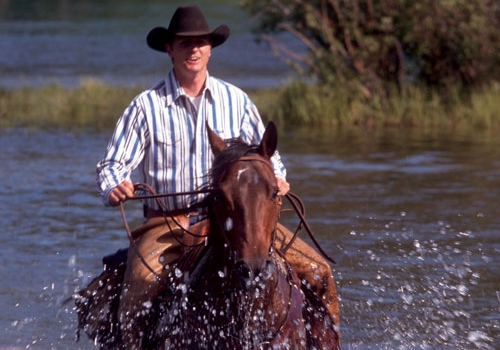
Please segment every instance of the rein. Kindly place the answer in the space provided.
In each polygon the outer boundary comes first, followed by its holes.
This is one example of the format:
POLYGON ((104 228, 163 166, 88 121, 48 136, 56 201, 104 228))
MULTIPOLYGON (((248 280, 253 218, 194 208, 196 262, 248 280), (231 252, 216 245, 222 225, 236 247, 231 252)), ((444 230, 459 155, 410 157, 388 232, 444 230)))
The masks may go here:
MULTIPOLYGON (((138 183, 133 185, 135 190, 140 190, 151 193, 148 195, 135 196, 129 199, 135 200, 148 199, 155 199, 159 207, 163 211, 165 219, 169 218, 186 233, 198 238, 206 238, 208 235, 200 235, 183 228, 177 221, 174 216, 169 214, 171 212, 159 198, 205 193, 209 193, 213 191, 208 189, 193 191, 181 192, 166 194, 157 194, 151 186, 145 183, 138 183)), ((285 196, 289 201, 300 220, 296 230, 292 238, 282 250, 284 255, 297 238, 302 227, 304 227, 312 241, 320 253, 328 260, 333 263, 336 261, 328 255, 321 246, 314 235, 305 217, 305 207, 299 196, 289 191, 285 196)), ((120 210, 125 229, 132 248, 140 260, 145 266, 155 277, 160 277, 151 267, 140 253, 135 242, 125 214, 124 201, 120 202, 120 210)), ((258 156, 250 156, 242 156, 238 161, 257 161, 267 165, 274 172, 270 162, 258 156)), ((178 242, 184 246, 186 245, 174 235, 178 242)), ((165 221, 171 230, 168 220, 165 220, 165 221)))
MULTIPOLYGON (((174 223, 181 228, 182 231, 195 237, 199 238, 208 237, 205 235, 199 235, 183 228, 175 218, 175 216, 169 214, 170 212, 159 198, 178 196, 196 194, 212 192, 209 189, 203 190, 173 193, 169 194, 157 194, 151 186, 145 183, 134 184, 134 189, 149 192, 149 195, 145 195, 135 196, 129 199, 133 200, 150 199, 154 199, 158 205, 162 210, 165 221, 168 226, 169 230, 171 230, 170 224, 166 218, 171 218, 174 223)), ((132 235, 132 232, 128 224, 125 212, 124 201, 120 201, 120 210, 125 229, 131 246, 137 256, 143 264, 155 277, 159 278, 159 276, 147 262, 139 251, 132 235)), ((183 242, 174 235, 172 236, 182 245, 186 246, 183 242)))
POLYGON ((287 253, 286 252, 297 238, 302 226, 304 226, 309 236, 319 251, 326 259, 335 264, 335 260, 328 255, 321 246, 317 240, 310 227, 305 217, 305 207, 301 199, 295 194, 289 191, 285 196, 289 201, 293 207, 300 220, 300 222, 295 232, 293 237, 283 250, 282 248, 283 253, 287 253))
MULTIPOLYGON (((328 255, 321 246, 314 235, 305 217, 305 207, 301 199, 295 194, 289 191, 285 196, 291 204, 299 218, 300 222, 291 240, 282 250, 284 254, 289 249, 296 239, 303 225, 306 230, 309 236, 319 251, 326 259, 335 264, 335 260, 328 255)), ((240 158, 238 161, 257 161, 265 164, 269 166, 273 173, 274 173, 271 163, 267 160, 259 156, 249 155, 240 158)))

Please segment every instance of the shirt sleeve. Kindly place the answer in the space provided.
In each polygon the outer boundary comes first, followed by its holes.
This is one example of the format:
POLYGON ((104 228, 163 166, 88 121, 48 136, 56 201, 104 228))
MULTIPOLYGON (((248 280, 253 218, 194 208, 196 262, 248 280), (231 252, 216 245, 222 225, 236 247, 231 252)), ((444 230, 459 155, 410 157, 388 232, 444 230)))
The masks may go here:
POLYGON ((109 195, 113 188, 122 182, 126 180, 131 182, 131 175, 133 170, 137 168, 144 158, 145 140, 145 129, 146 124, 144 115, 136 98, 126 109, 118 121, 111 139, 108 145, 104 158, 96 164, 96 180, 99 193, 105 205, 109 205, 109 195))
MULTIPOLYGON (((242 121, 242 136, 246 142, 252 144, 256 144, 260 143, 265 132, 265 128, 257 108, 247 95, 246 109, 246 113, 242 121)), ((271 162, 273 166, 274 172, 277 177, 280 177, 286 180, 286 169, 282 161, 277 149, 274 154, 271 158, 271 162)))

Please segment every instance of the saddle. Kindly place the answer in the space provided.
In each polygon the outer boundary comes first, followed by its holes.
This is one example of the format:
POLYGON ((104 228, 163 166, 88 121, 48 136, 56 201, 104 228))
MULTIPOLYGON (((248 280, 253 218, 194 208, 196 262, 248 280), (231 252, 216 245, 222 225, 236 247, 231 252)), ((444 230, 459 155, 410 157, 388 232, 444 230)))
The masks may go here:
POLYGON ((128 249, 121 249, 116 252, 103 258, 103 272, 89 283, 86 288, 82 289, 73 297, 78 318, 77 337, 78 341, 82 329, 90 338, 101 344, 101 348, 106 348, 118 344, 120 340, 120 328, 118 324, 118 317, 117 313, 119 305, 119 298, 121 293, 126 267, 128 249))
MULTIPOLYGON (((78 319, 77 338, 78 340, 82 329, 89 338, 100 344, 100 349, 118 348, 121 343, 121 336, 118 312, 121 292, 127 264, 127 257, 129 248, 121 249, 103 258, 103 270, 100 275, 95 278, 83 289, 76 293, 73 297, 78 319)), ((299 283, 301 289, 304 294, 301 298, 305 305, 305 318, 322 323, 331 321, 318 316, 328 312, 316 294, 305 285, 299 283)), ((174 266, 183 272, 195 273, 197 264, 203 259, 207 250, 205 244, 191 246, 174 266)), ((174 292, 165 289, 159 301, 165 305, 173 298, 174 292)), ((321 344, 325 334, 315 334, 308 340, 312 343, 321 344)), ((152 315, 153 319, 159 315, 152 315)))
MULTIPOLYGON (((120 327, 118 317, 118 310, 127 263, 127 257, 129 248, 119 249, 119 250, 112 254, 106 256, 102 259, 103 265, 103 270, 100 275, 93 279, 88 285, 73 296, 78 319, 77 334, 77 340, 80 336, 80 331, 84 331, 89 338, 100 344, 101 349, 113 348, 119 344, 121 340, 120 327)), ((189 249, 176 264, 177 269, 187 273, 195 264, 195 262, 205 248, 202 244, 189 249)), ((167 290, 165 294, 162 298, 162 302, 166 302, 169 294, 167 290)))

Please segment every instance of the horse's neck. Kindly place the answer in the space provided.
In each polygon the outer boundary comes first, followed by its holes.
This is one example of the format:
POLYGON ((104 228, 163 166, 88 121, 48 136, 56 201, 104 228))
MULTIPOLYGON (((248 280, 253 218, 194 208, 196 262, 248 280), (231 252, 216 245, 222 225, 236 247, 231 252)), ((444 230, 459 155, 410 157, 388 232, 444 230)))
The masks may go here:
POLYGON ((279 334, 292 315, 292 321, 295 321, 296 315, 293 315, 293 290, 291 284, 297 282, 290 279, 286 263, 278 256, 272 255, 270 260, 271 268, 270 272, 262 274, 255 278, 246 281, 239 276, 229 250, 222 242, 211 239, 206 251, 199 261, 198 267, 193 270, 191 276, 193 292, 198 303, 208 298, 215 305, 224 305, 224 316, 218 316, 226 319, 222 322, 231 325, 232 329, 247 332, 244 330, 263 330, 258 334, 240 334, 247 343, 259 338, 263 342, 274 338, 279 334), (231 300, 231 310, 227 310, 227 300, 231 300))
MULTIPOLYGON (((295 307, 294 303, 299 302, 294 296, 290 278, 287 272, 286 265, 277 257, 273 256, 271 260, 274 267, 273 272, 265 277, 261 275, 256 278, 240 300, 242 316, 246 315, 246 317, 240 317, 241 327, 245 327, 251 329, 257 329, 266 330, 265 334, 259 336, 270 340, 277 336, 283 327, 289 320, 290 310, 295 307)), ((292 322, 297 318, 294 314, 292 322)))

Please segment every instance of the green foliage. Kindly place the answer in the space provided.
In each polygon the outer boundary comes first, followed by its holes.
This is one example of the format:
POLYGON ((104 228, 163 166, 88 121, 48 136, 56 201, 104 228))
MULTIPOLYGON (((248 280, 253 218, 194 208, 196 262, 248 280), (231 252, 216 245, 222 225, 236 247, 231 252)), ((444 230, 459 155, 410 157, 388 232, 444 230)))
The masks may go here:
MULTIPOLYGON (((446 97, 422 85, 409 87, 400 94, 391 94, 389 101, 376 97, 370 99, 354 94, 350 85, 323 86, 294 81, 278 89, 258 90, 250 93, 264 120, 273 120, 286 128, 294 128, 298 126, 336 129, 357 127, 368 128, 395 127, 400 128, 414 128, 430 130, 479 130, 497 133, 500 129, 500 113, 498 109, 498 96, 500 96, 500 84, 495 83, 477 90, 464 99, 462 89, 451 89, 446 97)), ((127 88, 104 85, 90 79, 74 89, 68 89, 56 84, 46 86, 39 88, 24 88, 16 90, 0 90, 0 128, 18 127, 37 128, 60 128, 68 130, 110 130, 115 126, 116 121, 130 101, 142 88, 127 88)))
POLYGON ((411 59, 417 63, 418 69, 416 76, 427 84, 432 86, 447 87, 459 85, 470 86, 477 86, 491 83, 492 80, 500 78, 500 43, 498 39, 498 27, 500 23, 500 5, 497 1, 481 0, 422 0, 403 7, 399 13, 399 19, 397 27, 397 36, 401 38, 405 54, 411 59))
POLYGON ((482 88, 479 90, 472 93, 471 98, 470 108, 467 108, 464 112, 463 118, 464 122, 477 129, 482 129, 497 130, 500 126, 500 112, 498 99, 500 95, 500 83, 494 83, 493 85, 487 88, 482 88))
POLYGON ((389 101, 377 97, 366 99, 354 98, 350 90, 340 86, 328 89, 318 86, 295 81, 277 90, 256 91, 250 95, 257 105, 264 119, 274 121, 289 128, 300 126, 312 126, 334 128, 349 128, 353 127, 374 128, 389 127, 422 129, 429 130, 477 130, 497 132, 500 128, 500 113, 498 109, 498 97, 500 93, 500 84, 494 83, 475 92, 465 101, 461 89, 450 89, 449 93, 446 98, 423 85, 406 88, 402 94, 393 94, 389 101))
POLYGON ((38 88, 26 87, 16 90, 8 90, 0 91, 0 127, 60 128, 71 129, 79 129, 86 128, 96 130, 100 130, 112 127, 130 101, 140 90, 139 88, 118 88, 102 84, 94 80, 87 80, 75 89, 68 89, 58 84, 53 84, 38 88))
POLYGON ((287 56, 301 72, 308 72, 313 81, 323 84, 351 84, 368 99, 377 96, 386 98, 391 91, 401 91, 413 81, 444 91, 457 85, 468 86, 480 86, 500 79, 500 41, 497 36, 500 25, 500 2, 487 0, 423 0, 417 1, 394 0, 244 0, 242 6, 258 20, 256 32, 261 34, 281 56, 287 56), (302 55, 289 47, 275 35, 284 32, 290 34, 304 45, 305 51, 302 55))
MULTIPOLYGON (((299 81, 295 81, 279 89, 273 94, 262 94, 260 99, 256 102, 259 106, 266 118, 288 125, 297 125, 320 126, 324 125, 333 126, 339 126, 345 123, 344 119, 348 116, 349 111, 346 109, 349 105, 349 97, 345 94, 336 94, 333 89, 327 89, 317 86, 313 86, 299 81), (262 108, 262 97, 268 97, 272 96, 275 102, 271 108, 262 108)), ((271 106, 268 102, 267 106, 271 106)))

